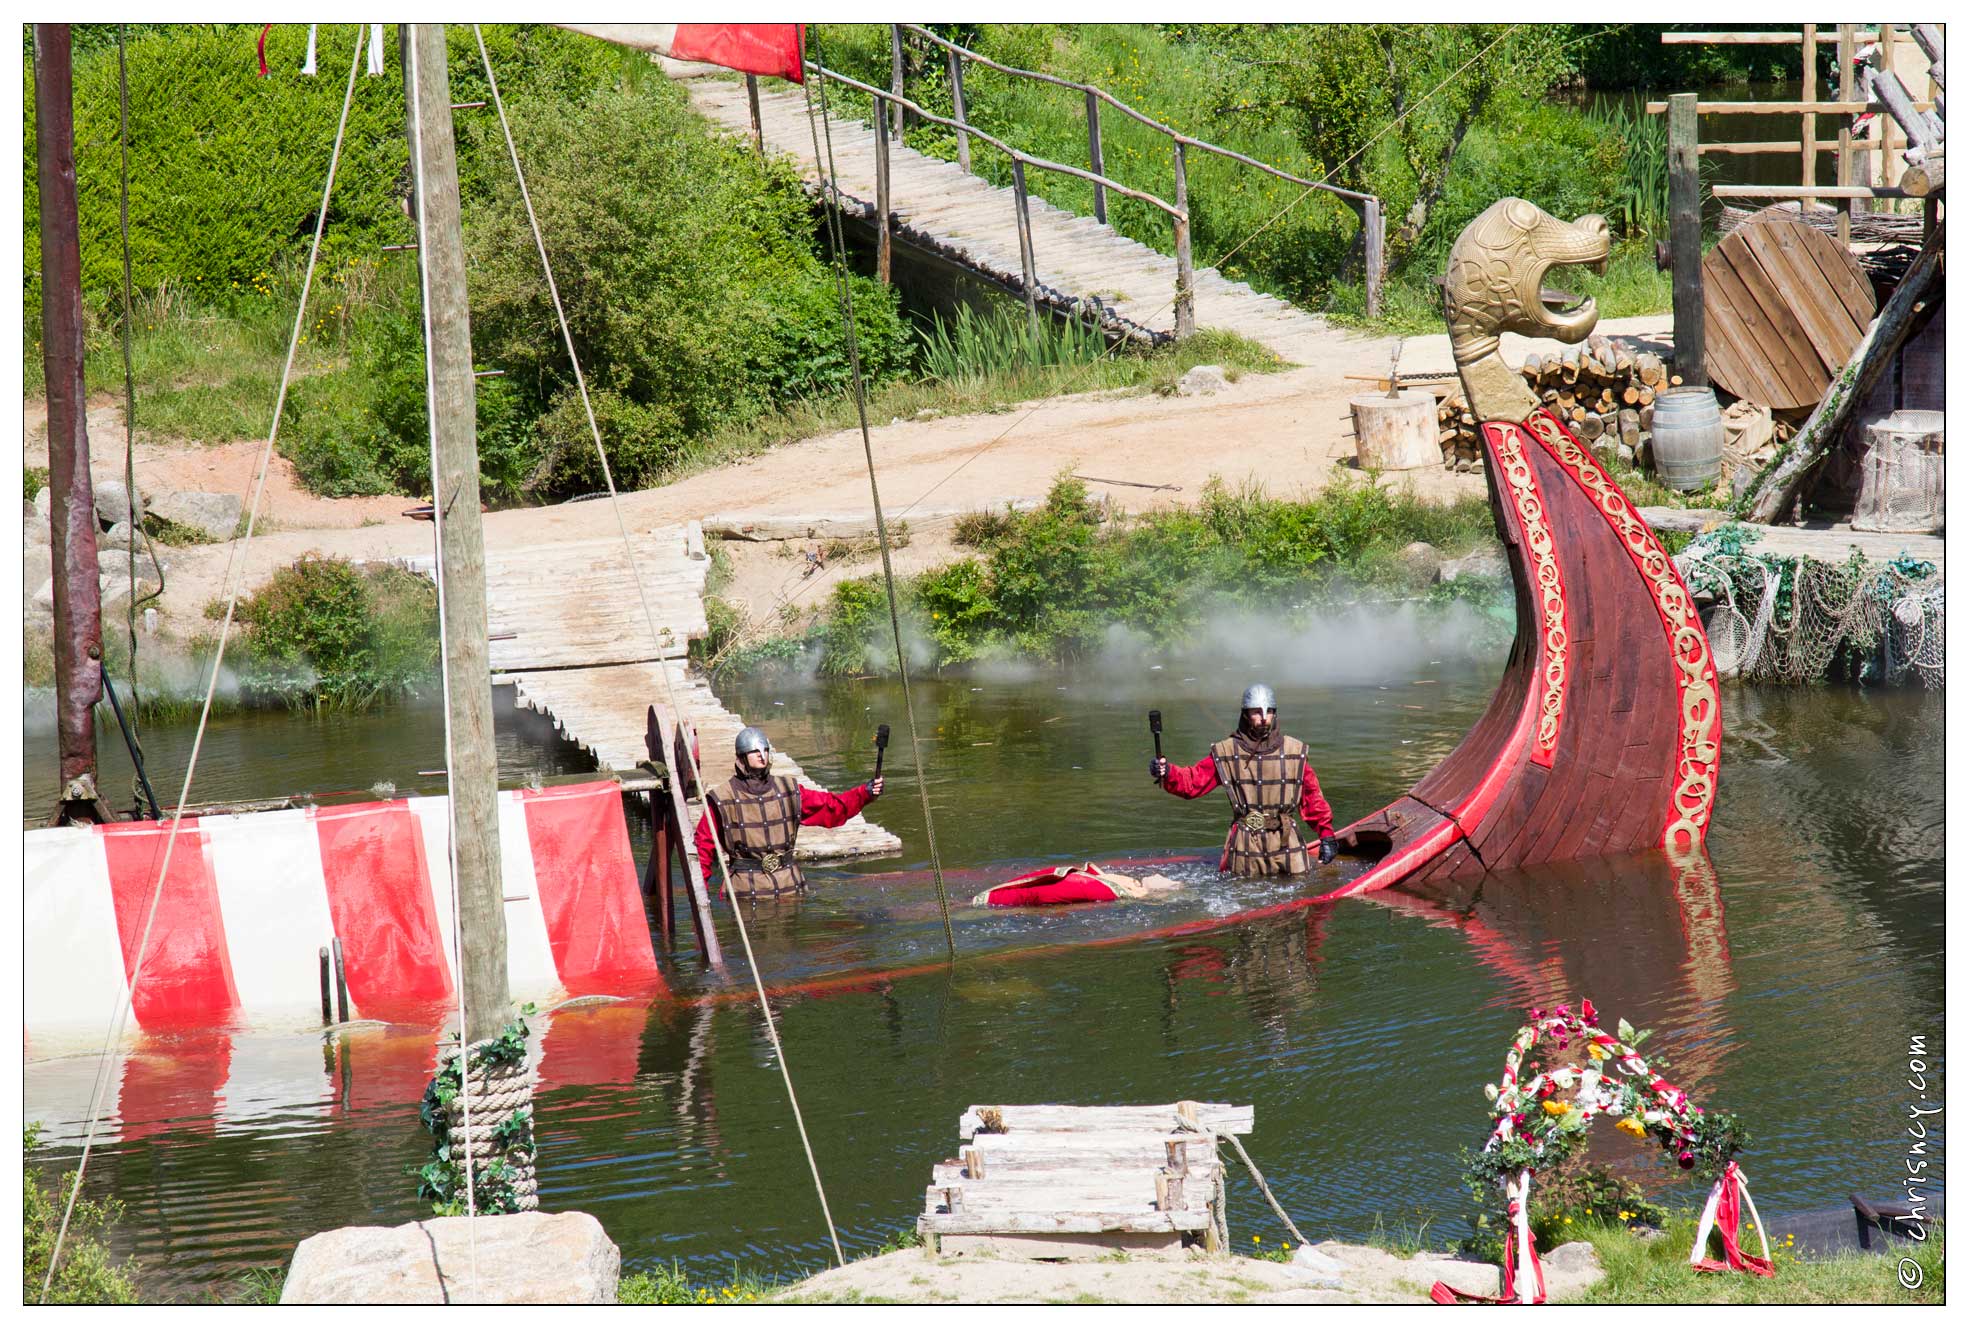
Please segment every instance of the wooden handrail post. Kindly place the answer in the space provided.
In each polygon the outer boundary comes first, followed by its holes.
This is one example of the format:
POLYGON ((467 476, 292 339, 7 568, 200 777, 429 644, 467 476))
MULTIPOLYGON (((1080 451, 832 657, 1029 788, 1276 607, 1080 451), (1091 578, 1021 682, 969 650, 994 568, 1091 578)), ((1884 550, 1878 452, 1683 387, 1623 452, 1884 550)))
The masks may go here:
POLYGON ((892 255, 890 227, 890 174, 889 147, 883 124, 883 99, 880 94, 873 94, 873 124, 875 132, 876 183, 875 221, 877 232, 877 251, 876 274, 878 281, 886 285, 891 282, 892 255))
POLYGON ((962 127, 968 123, 966 113, 963 85, 963 58, 954 50, 947 50, 947 54, 954 109, 954 118, 960 127, 956 130, 958 161, 961 170, 968 174, 971 170, 971 158, 969 136, 962 127))
POLYGON ((756 151, 763 155, 763 131, 759 95, 758 75, 747 73, 745 77, 745 81, 750 118, 756 151))
MULTIPOLYGON (((1841 101, 1850 101, 1853 96, 1853 64, 1855 24, 1843 23, 1838 26, 1839 97, 1841 101)), ((1839 186, 1851 185, 1851 136, 1850 117, 1841 117, 1835 163, 1835 180, 1839 186)), ((1840 209, 1836 224, 1836 237, 1842 247, 1849 246, 1851 237, 1851 217, 1859 200, 1847 200, 1840 209)))
POLYGON ((1194 280, 1191 226, 1188 210, 1188 197, 1184 141, 1177 137, 1173 140, 1174 184, 1174 202, 1180 214, 1174 221, 1177 270, 1177 286, 1174 310, 1174 335, 1180 339, 1195 333, 1194 280))
MULTIPOLYGON (((891 90, 895 98, 900 99, 905 96, 904 80, 903 32, 901 24, 891 24, 892 65, 891 72, 891 90)), ((896 143, 904 143, 904 110, 899 101, 892 102, 893 126, 893 136, 896 143)))
MULTIPOLYGON (((1893 140, 1895 125, 1892 117, 1884 112, 1875 117, 1879 136, 1879 163, 1875 185, 1886 187, 1896 184, 1898 178, 1893 169, 1893 140)), ((1879 70, 1890 73, 1894 71, 1893 52, 1895 37, 1892 24, 1883 21, 1879 26, 1879 70)), ((1899 213, 1899 206, 1890 202, 1885 210, 1899 213)))
MULTIPOLYGON (((1801 100, 1809 106, 1819 100, 1816 78, 1817 24, 1805 23, 1802 27, 1802 77, 1801 100)), ((1817 163, 1816 114, 1807 110, 1801 117, 1802 184, 1809 189, 1817 183, 1817 163)), ((1800 202, 1801 216, 1816 204, 1816 197, 1805 195, 1800 202)))
POLYGON ((1669 100, 1668 150, 1670 181, 1670 219, 1673 284, 1673 322, 1676 366, 1686 386, 1707 386, 1704 345, 1700 185, 1697 149, 1697 94, 1674 94, 1669 100))
POLYGON ((1039 332, 1036 290, 1036 265, 1031 234, 1027 189, 1023 159, 1015 156, 1012 161, 1015 204, 1015 216, 1019 241, 1023 283, 1033 349, 1037 351, 1039 332))
POLYGON ((1369 197, 1363 204, 1364 253, 1365 267, 1365 317, 1377 318, 1381 313, 1385 235, 1385 219, 1379 197, 1369 197))
MULTIPOLYGON (((1088 139, 1091 171, 1097 175, 1104 175, 1099 108, 1100 102, 1096 93, 1090 86, 1085 95, 1088 139)), ((1107 222, 1106 190, 1104 186, 1097 183, 1094 187, 1094 213, 1096 221, 1103 224, 1107 222)))

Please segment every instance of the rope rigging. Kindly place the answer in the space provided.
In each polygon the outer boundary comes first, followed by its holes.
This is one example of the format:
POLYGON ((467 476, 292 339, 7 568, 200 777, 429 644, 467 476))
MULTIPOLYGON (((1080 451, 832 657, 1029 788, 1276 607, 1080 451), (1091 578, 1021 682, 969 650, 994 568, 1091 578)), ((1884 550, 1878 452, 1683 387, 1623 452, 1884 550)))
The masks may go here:
MULTIPOLYGON (((898 601, 887 528, 879 493, 867 413, 866 388, 859 356, 839 204, 838 184, 833 185, 836 207, 822 209, 826 216, 838 297, 854 388, 857 415, 868 473, 888 606, 926 836, 946 939, 948 957, 954 962, 956 954, 948 896, 936 840, 900 625, 898 601)), ((817 169, 823 170, 823 189, 836 180, 831 133, 826 107, 825 78, 820 80, 819 108, 817 116, 811 82, 803 81, 810 133, 814 133, 817 117, 827 136, 827 157, 823 168, 819 137, 814 140, 817 169)), ((814 25, 815 55, 822 64, 818 24, 814 25)))
POLYGON ((143 971, 159 903, 193 784, 240 593, 244 569, 291 379, 346 132, 363 42, 359 31, 294 322, 279 383, 270 429, 260 458, 250 499, 245 532, 227 559, 226 608, 217 635, 212 665, 179 797, 144 912, 144 920, 127 984, 106 1034, 97 1069, 83 1147, 44 1278, 42 1301, 47 1302, 95 1140, 114 1065, 111 1052, 122 1036, 143 971))
MULTIPOLYGON (((490 98, 496 110, 561 333, 595 447, 626 560, 653 644, 658 648, 657 668, 672 715, 682 718, 669 668, 662 655, 665 636, 675 635, 659 629, 629 533, 607 454, 592 407, 589 392, 504 106, 480 27, 472 25, 487 78, 490 98)), ((846 1262, 770 1002, 734 888, 733 909, 774 1057, 779 1067, 836 1261, 841 1266, 846 1262)), ((708 789, 691 744, 679 744, 693 781, 700 790, 708 789)), ((711 837, 721 873, 729 888, 733 877, 721 837, 711 837)))

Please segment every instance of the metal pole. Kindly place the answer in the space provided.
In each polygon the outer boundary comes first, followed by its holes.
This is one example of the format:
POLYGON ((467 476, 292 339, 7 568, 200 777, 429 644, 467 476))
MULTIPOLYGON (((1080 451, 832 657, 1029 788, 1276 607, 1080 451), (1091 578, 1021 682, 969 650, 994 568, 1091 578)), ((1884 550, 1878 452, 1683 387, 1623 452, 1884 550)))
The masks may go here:
MULTIPOLYGON (((1801 100, 1809 106, 1819 101, 1816 77, 1817 25, 1805 22, 1802 26, 1801 58, 1802 66, 1802 87, 1801 100)), ((1802 163, 1802 184, 1808 189, 1817 184, 1817 158, 1816 115, 1808 110, 1801 117, 1802 163)), ((1801 218, 1817 204, 1815 196, 1807 195, 1800 199, 1801 218)))
MULTIPOLYGON (((1854 95, 1853 60, 1856 24, 1845 23, 1838 25, 1839 98, 1843 102, 1851 101, 1854 95)), ((1852 183, 1851 127, 1850 116, 1841 116, 1838 134, 1835 177, 1837 185, 1846 186, 1852 183)), ((1850 244, 1851 218, 1859 200, 1849 198, 1840 209, 1836 224, 1837 239, 1842 247, 1850 244)))
POLYGON ((891 283, 892 265, 892 242, 890 228, 890 175, 889 146, 882 129, 883 111, 881 94, 873 94, 873 122, 875 129, 876 184, 877 280, 884 284, 891 283))
POLYGON ((462 959, 461 990, 468 1038, 493 1036, 509 1019, 506 927, 501 879, 498 790, 487 636, 485 562, 476 443, 475 397, 458 184, 444 29, 438 24, 408 24, 410 61, 405 72, 419 221, 433 462, 433 499, 438 521, 446 691, 448 703, 449 786, 462 959))
POLYGON ((66 24, 37 24, 33 30, 42 325, 51 498, 51 542, 60 791, 55 823, 110 821, 98 795, 93 707, 101 698, 101 629, 97 530, 87 435, 82 304, 74 155, 70 34, 66 24))
POLYGON ((1177 270, 1177 288, 1174 310, 1174 335, 1180 339, 1195 333, 1194 281, 1191 228, 1187 200, 1187 183, 1184 141, 1177 137, 1174 142, 1174 202, 1181 215, 1174 221, 1177 270))
POLYGON ((1708 385, 1704 360, 1704 336, 1700 182, 1698 172, 1696 94, 1676 94, 1669 98, 1670 235, 1672 263, 1675 363, 1686 387, 1708 385))
POLYGON ((963 80, 963 58, 954 50, 948 50, 947 54, 953 98, 954 118, 960 127, 957 131, 958 165, 967 175, 971 170, 971 158, 969 136, 962 127, 967 124, 963 80))
POLYGON ((1372 319, 1380 315, 1382 304, 1384 269, 1385 219, 1379 197, 1369 197, 1363 203, 1364 254, 1365 270, 1365 316, 1372 319))
POLYGON ((903 32, 900 24, 891 24, 892 63, 891 78, 891 90, 897 100, 892 102, 893 134, 895 142, 901 145, 904 141, 904 109, 899 101, 905 96, 904 82, 903 32))
POLYGON ((745 77, 745 82, 751 126, 755 142, 755 150, 763 155, 763 131, 759 95, 758 76, 747 73, 745 77))
MULTIPOLYGON (((1091 171, 1097 175, 1104 175, 1099 107, 1101 102, 1092 88, 1085 93, 1087 126, 1091 171)), ((1094 213, 1096 221, 1105 224, 1107 220, 1106 190, 1104 185, 1096 183, 1094 187, 1094 213)))
POLYGON ((1023 159, 1015 156, 1012 161, 1014 185, 1015 211, 1022 269, 1022 278, 1033 347, 1036 352, 1039 336, 1039 327, 1036 296, 1036 266, 1031 233, 1028 206, 1028 198, 1023 159))

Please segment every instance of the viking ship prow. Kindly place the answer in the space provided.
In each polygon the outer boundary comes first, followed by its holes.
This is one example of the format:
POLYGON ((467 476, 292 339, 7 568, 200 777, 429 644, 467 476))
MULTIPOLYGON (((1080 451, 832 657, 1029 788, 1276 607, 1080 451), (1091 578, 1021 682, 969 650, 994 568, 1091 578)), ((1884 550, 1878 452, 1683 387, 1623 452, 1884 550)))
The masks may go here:
POLYGON ((1570 310, 1550 304, 1542 283, 1554 265, 1604 267, 1611 247, 1605 219, 1590 215, 1566 224, 1523 199, 1505 197, 1471 222, 1450 252, 1444 286, 1445 312, 1460 378, 1481 426, 1490 504, 1508 556, 1517 600, 1517 632, 1500 684, 1486 712, 1454 751, 1405 796, 1338 832, 1343 850, 1376 862, 1335 896, 1466 873, 1659 848, 1678 858, 1701 853, 1716 793, 1721 731, 1717 677, 1701 622, 1677 568, 1624 492, 1584 445, 1535 399, 1499 352, 1503 332, 1580 343, 1598 321, 1591 299, 1570 310))

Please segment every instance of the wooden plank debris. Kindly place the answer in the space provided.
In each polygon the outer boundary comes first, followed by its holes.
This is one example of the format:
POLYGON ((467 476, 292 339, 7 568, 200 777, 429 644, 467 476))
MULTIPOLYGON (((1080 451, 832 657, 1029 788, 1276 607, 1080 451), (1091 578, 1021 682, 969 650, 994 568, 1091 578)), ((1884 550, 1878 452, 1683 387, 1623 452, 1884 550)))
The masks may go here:
POLYGON ((1159 1105, 1099 1107, 1057 1104, 972 1106, 961 1116, 959 1156, 935 1165, 918 1226, 931 1254, 981 1252, 1042 1258, 1100 1257, 1121 1250, 1177 1254, 1187 1242, 1215 1251, 1220 1243, 1225 1166, 1217 1152, 1218 1133, 1247 1134, 1255 1123, 1251 1106, 1186 1102, 1159 1105))

